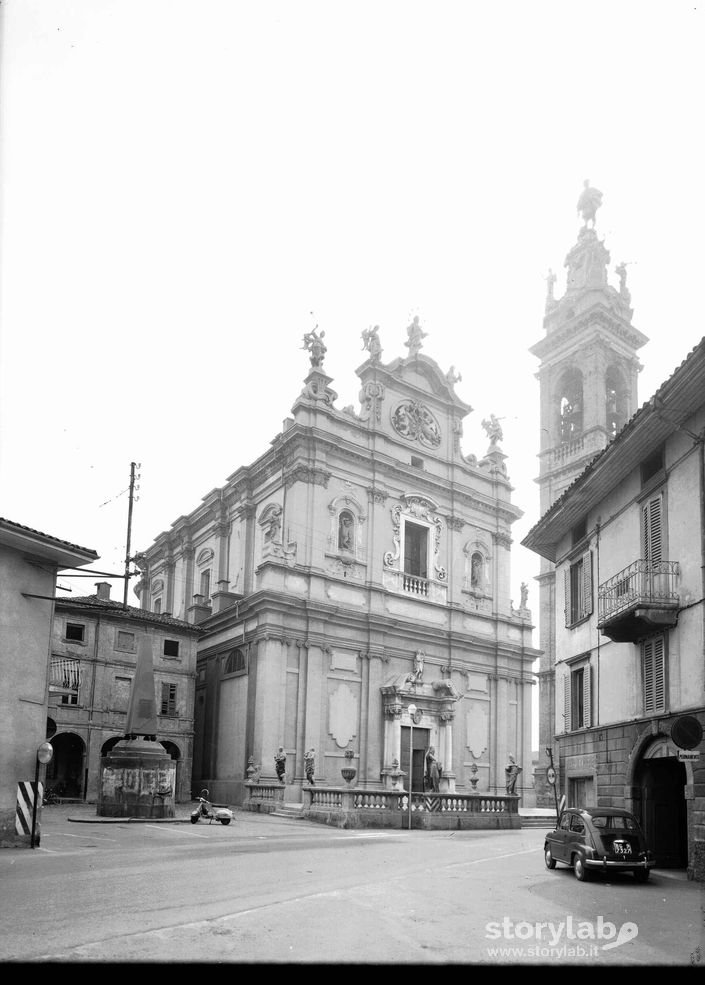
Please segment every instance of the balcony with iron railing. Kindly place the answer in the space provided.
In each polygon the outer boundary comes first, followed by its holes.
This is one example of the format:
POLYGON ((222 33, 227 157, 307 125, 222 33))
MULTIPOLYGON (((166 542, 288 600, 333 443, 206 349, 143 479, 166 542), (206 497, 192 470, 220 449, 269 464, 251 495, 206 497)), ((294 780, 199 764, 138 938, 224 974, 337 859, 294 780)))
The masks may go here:
POLYGON ((614 642, 634 642, 660 630, 673 628, 677 623, 681 599, 675 588, 679 570, 677 561, 665 561, 653 562, 646 559, 637 559, 598 587, 598 628, 614 642))

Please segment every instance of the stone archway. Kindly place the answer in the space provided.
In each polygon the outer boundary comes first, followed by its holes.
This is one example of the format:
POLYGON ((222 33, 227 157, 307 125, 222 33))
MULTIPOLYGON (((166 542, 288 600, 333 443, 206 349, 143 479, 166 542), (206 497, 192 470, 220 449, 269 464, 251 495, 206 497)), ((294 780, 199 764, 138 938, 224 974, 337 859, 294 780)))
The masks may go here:
POLYGON ((192 799, 190 789, 185 796, 182 787, 183 765, 181 749, 174 743, 167 740, 161 740, 161 744, 174 762, 176 767, 175 790, 175 802, 179 802, 192 799))
POLYGON ((57 796, 72 799, 84 799, 86 789, 86 748, 83 739, 75 733, 71 732, 54 733, 51 742, 54 751, 54 755, 48 767, 46 780, 47 786, 52 788, 57 796))

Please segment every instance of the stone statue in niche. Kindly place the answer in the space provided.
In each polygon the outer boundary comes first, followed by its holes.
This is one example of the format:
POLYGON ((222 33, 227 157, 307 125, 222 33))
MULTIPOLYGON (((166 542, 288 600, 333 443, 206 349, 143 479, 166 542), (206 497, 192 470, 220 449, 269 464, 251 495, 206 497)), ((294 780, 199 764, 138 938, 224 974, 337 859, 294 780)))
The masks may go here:
POLYGON ((478 552, 473 552, 471 559, 471 589, 478 591, 483 587, 483 560, 482 555, 478 552))
POLYGON ((406 683, 411 683, 415 684, 422 683, 424 668, 424 661, 425 657, 424 652, 419 650, 414 654, 414 670, 406 677, 406 683))
POLYGON ((264 537, 265 543, 281 543, 281 509, 272 513, 269 519, 269 522, 264 531, 264 537))
POLYGON ((343 510, 339 516, 338 531, 338 546, 339 550, 352 551, 354 545, 353 541, 354 525, 353 515, 347 510, 343 510))

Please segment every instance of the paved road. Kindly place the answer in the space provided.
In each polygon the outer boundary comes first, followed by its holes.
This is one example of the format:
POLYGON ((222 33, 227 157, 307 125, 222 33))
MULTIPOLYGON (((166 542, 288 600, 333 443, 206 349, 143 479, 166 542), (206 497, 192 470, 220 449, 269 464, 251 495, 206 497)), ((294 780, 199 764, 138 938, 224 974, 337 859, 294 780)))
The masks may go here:
POLYGON ((683 873, 658 871, 647 886, 639 885, 628 875, 579 883, 568 868, 544 869, 541 829, 504 832, 346 831, 305 822, 237 812, 233 825, 174 823, 99 822, 93 806, 45 808, 39 849, 0 851, 0 959, 6 962, 94 962, 359 964, 680 965, 705 964, 703 886, 687 881, 683 873), (83 816, 83 824, 68 819, 83 816))

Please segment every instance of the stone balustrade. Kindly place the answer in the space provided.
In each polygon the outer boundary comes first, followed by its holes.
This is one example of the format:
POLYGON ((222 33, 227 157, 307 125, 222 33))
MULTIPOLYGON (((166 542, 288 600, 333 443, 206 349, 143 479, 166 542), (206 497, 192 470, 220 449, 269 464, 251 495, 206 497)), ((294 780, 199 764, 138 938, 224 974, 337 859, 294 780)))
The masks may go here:
POLYGON ((519 795, 476 793, 413 793, 410 811, 408 792, 369 789, 303 786, 304 801, 302 817, 345 828, 362 827, 407 827, 410 816, 412 827, 452 829, 473 828, 479 829, 520 828, 521 823, 518 811, 519 795))

